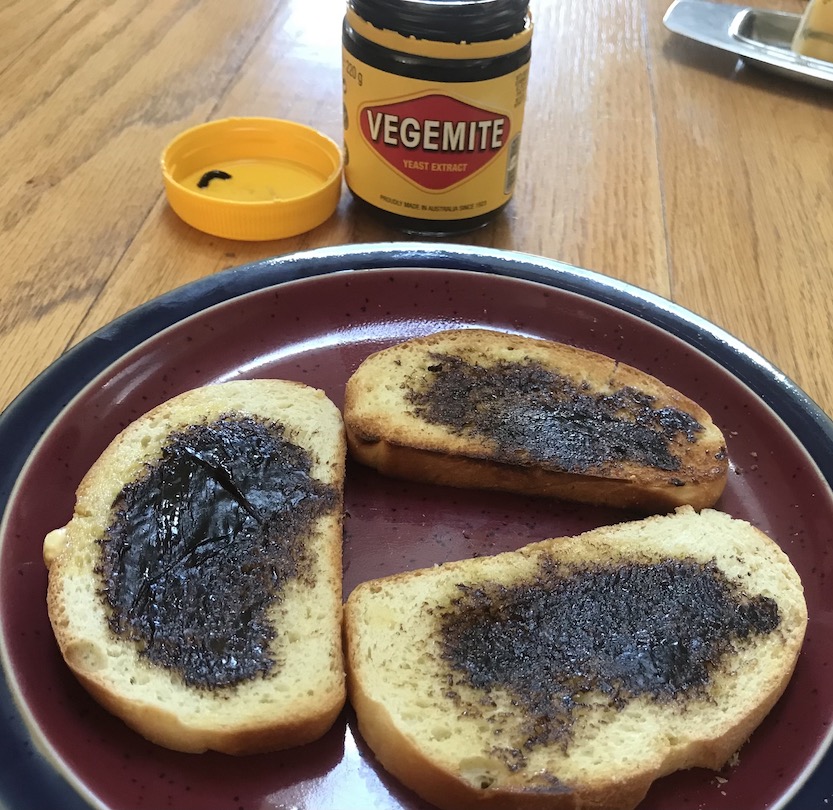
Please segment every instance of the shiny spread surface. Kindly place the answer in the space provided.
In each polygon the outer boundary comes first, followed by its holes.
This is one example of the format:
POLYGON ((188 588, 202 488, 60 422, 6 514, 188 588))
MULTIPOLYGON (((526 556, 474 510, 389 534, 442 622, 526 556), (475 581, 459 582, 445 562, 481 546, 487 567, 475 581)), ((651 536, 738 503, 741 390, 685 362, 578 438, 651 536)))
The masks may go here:
POLYGON ((575 567, 563 567, 547 557, 535 579, 508 586, 493 582, 474 587, 459 585, 459 595, 440 616, 443 658, 453 671, 447 696, 459 703, 466 688, 474 687, 481 695, 465 705, 466 712, 482 712, 493 689, 507 689, 524 717, 516 734, 524 744, 504 753, 510 766, 522 766, 525 749, 554 742, 568 747, 576 715, 592 706, 617 709, 643 695, 654 701, 683 701, 703 695, 725 657, 745 638, 772 633, 781 622, 776 602, 768 597, 747 595, 713 564, 682 560, 575 567))
POLYGON ((110 609, 110 627, 115 634, 139 643, 143 655, 155 664, 177 672, 190 685, 207 688, 230 686, 273 670, 280 665, 268 647, 276 635, 266 610, 280 598, 286 581, 312 575, 304 541, 312 521, 338 504, 338 492, 310 477, 311 461, 306 451, 288 441, 280 424, 228 415, 170 436, 158 463, 148 467, 144 476, 124 488, 114 504, 114 518, 101 543, 102 595, 110 609))
POLYGON ((459 434, 482 437, 494 443, 496 460, 511 463, 537 462, 564 472, 591 474, 619 462, 632 462, 668 471, 678 470, 681 462, 669 446, 673 440, 694 441, 703 427, 687 413, 670 407, 657 408, 653 397, 626 386, 605 395, 590 391, 588 385, 578 385, 568 377, 555 373, 532 361, 520 362, 501 361, 491 366, 472 364, 457 356, 435 353, 426 369, 430 375, 429 384, 413 383, 405 397, 418 416, 432 423, 440 424, 459 434))

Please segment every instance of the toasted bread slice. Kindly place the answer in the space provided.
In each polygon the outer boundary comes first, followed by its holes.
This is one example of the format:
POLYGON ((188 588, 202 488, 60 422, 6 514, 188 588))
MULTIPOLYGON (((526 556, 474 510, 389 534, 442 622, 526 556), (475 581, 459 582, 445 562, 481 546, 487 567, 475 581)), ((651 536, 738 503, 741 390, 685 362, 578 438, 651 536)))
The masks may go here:
POLYGON ((321 391, 294 382, 256 379, 208 386, 175 397, 130 424, 102 454, 80 483, 74 514, 67 525, 48 534, 43 553, 48 569, 48 611, 60 650, 75 676, 104 707, 152 742, 180 751, 199 752, 209 749, 236 754, 285 748, 314 740, 331 727, 345 700, 341 628, 341 536, 345 443, 340 412, 321 391))
POLYGON ((652 512, 666 512, 684 503, 699 508, 715 505, 727 481, 728 461, 724 437, 703 408, 650 375, 602 355, 566 345, 489 330, 465 329, 444 331, 393 346, 369 356, 346 383, 344 415, 349 450, 357 460, 391 476, 453 486, 503 490, 652 512))
POLYGON ((542 541, 513 552, 455 562, 363 583, 350 596, 344 609, 349 693, 363 737, 386 769, 427 800, 449 810, 477 808, 630 810, 641 801, 654 780, 676 770, 697 766, 720 769, 746 740, 782 694, 792 674, 806 629, 807 611, 800 578, 781 549, 757 528, 716 511, 680 507, 676 513, 601 528, 575 537, 542 541))

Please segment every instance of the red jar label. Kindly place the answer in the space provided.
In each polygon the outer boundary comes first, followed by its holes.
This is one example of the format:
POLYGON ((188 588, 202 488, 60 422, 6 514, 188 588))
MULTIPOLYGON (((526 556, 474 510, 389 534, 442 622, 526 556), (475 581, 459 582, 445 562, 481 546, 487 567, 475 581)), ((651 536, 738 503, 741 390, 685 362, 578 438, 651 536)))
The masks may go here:
POLYGON ((431 94, 389 104, 369 104, 359 110, 361 132, 366 143, 396 171, 422 188, 433 191, 449 189, 478 172, 498 156, 509 143, 512 126, 508 116, 475 106, 441 94, 431 94))

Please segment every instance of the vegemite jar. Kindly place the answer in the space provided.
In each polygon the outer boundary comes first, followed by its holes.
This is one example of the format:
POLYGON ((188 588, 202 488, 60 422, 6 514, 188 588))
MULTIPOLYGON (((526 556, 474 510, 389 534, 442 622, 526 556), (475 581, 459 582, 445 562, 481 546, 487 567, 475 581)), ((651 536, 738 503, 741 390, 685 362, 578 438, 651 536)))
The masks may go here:
POLYGON ((349 0, 343 26, 343 61, 345 180, 354 197, 368 205, 388 223, 411 233, 442 235, 472 230, 485 224, 508 204, 513 191, 518 164, 533 29, 528 0, 349 0))

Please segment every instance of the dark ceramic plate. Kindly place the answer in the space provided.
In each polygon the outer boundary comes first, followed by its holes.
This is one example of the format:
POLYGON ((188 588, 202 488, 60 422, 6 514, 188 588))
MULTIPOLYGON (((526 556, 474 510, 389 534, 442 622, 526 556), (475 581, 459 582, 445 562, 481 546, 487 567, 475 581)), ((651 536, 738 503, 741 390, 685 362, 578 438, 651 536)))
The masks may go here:
MULTIPOLYGON (((771 366, 720 330, 666 301, 623 284, 539 258, 501 252, 404 244, 333 249, 276 259, 229 271, 184 287, 124 316, 68 353, 33 383, 0 418, 0 439, 4 452, 0 494, 5 511, 0 538, 0 609, 3 671, 0 800, 8 808, 85 807, 195 810, 424 808, 425 804, 382 772, 364 745, 348 708, 325 739, 299 750, 245 758, 177 754, 148 744, 98 707, 75 682, 58 655, 44 606, 45 573, 40 554, 43 535, 68 520, 78 479, 119 429, 155 404, 189 387, 237 377, 280 376, 320 386, 340 405, 346 378, 368 352, 402 339, 452 325, 485 325, 568 342, 609 354, 654 374, 705 405, 725 432, 732 461, 731 478, 719 507, 768 531, 790 555, 805 584, 811 619, 804 648, 786 694, 740 753, 739 763, 719 774, 699 769, 667 776, 652 787, 643 810, 723 808, 813 810, 826 808, 833 784, 833 759, 828 752, 833 714, 833 495, 833 426, 820 410, 771 366)), ((631 517, 619 512, 395 482, 351 464, 346 485, 345 594, 363 579, 492 551, 631 517)))

